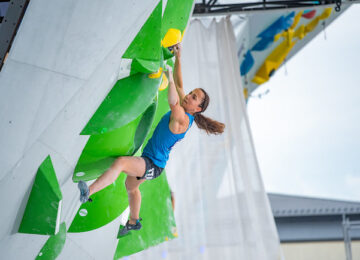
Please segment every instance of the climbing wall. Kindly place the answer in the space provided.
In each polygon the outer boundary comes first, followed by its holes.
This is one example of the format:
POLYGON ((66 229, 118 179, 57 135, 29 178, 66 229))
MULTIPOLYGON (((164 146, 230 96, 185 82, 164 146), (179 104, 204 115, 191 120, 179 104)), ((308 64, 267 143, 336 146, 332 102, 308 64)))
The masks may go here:
POLYGON ((128 200, 124 185, 125 174, 121 174, 113 184, 92 196, 93 202, 80 205, 76 182, 80 180, 92 181, 111 165, 115 158, 122 155, 140 155, 141 151, 162 115, 168 111, 167 98, 167 80, 162 72, 167 64, 172 66, 173 53, 167 48, 181 41, 193 7, 193 1, 113 1, 105 3, 101 1, 88 2, 67 0, 56 3, 38 0, 31 0, 6 62, 0 74, 1 160, 0 180, 1 200, 1 210, 0 246, 4 259, 22 259, 26 258, 55 259, 121 258, 173 238, 177 234, 166 173, 154 181, 142 184, 143 204, 140 214, 143 219, 143 229, 132 236, 118 237, 118 231, 126 221, 128 214, 128 200))

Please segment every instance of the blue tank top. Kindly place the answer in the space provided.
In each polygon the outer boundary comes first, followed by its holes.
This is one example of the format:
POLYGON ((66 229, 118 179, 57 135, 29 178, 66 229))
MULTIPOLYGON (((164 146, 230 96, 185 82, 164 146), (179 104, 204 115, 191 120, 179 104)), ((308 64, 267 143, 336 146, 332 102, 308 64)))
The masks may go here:
POLYGON ((175 134, 170 131, 169 126, 171 111, 169 111, 162 117, 155 130, 151 138, 148 142, 146 146, 143 151, 142 156, 145 156, 149 158, 159 167, 164 168, 169 157, 170 152, 175 143, 183 139, 186 133, 192 125, 194 118, 191 114, 187 113, 189 120, 189 125, 187 129, 184 133, 179 134, 175 134))

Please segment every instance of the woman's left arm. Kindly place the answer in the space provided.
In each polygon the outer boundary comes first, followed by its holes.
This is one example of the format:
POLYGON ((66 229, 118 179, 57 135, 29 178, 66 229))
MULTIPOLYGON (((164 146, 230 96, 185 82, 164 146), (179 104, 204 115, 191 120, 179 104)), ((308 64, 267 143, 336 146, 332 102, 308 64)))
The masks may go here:
POLYGON ((177 122, 174 127, 176 129, 178 126, 178 124, 183 124, 186 115, 184 110, 180 104, 179 96, 177 91, 176 88, 172 74, 171 67, 168 66, 167 71, 166 73, 169 80, 168 95, 168 101, 171 111, 171 118, 175 120, 177 122))

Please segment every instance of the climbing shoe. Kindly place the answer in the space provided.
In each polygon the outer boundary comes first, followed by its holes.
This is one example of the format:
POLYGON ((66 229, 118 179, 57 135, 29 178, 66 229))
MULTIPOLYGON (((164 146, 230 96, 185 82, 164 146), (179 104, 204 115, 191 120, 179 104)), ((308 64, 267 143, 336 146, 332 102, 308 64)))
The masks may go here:
POLYGON ((129 220, 128 220, 125 226, 119 231, 119 235, 121 236, 125 235, 129 233, 129 231, 134 230, 140 230, 142 227, 141 223, 139 222, 143 219, 139 218, 141 219, 137 219, 135 224, 131 224, 130 225, 129 220))
POLYGON ((82 203, 86 203, 88 201, 92 202, 91 201, 91 199, 89 197, 89 189, 87 185, 84 181, 79 181, 78 186, 78 187, 80 191, 80 202, 82 203))

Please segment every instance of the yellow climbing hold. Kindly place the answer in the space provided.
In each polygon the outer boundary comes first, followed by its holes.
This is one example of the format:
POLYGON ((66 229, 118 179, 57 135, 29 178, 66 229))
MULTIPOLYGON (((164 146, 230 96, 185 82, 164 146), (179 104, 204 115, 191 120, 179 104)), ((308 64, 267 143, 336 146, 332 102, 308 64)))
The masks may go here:
POLYGON ((290 29, 294 29, 296 27, 300 20, 303 13, 303 11, 301 11, 294 17, 294 21, 290 28, 290 29))
POLYGON ((284 40, 283 42, 279 44, 267 58, 263 64, 259 69, 256 74, 252 80, 252 82, 253 82, 260 85, 268 81, 275 70, 277 70, 285 59, 288 54, 296 43, 297 42, 296 40, 290 43, 290 46, 287 40, 284 40))
POLYGON ((324 20, 330 17, 332 10, 332 8, 326 8, 319 17, 320 20, 324 20))
POLYGON ((167 88, 168 84, 169 83, 167 78, 165 74, 163 74, 162 77, 162 82, 159 88, 159 91, 165 90, 167 88))
POLYGON ((166 235, 165 240, 165 241, 169 241, 169 239, 166 235))
POLYGON ((275 42, 279 40, 281 38, 282 34, 283 33, 278 33, 278 34, 274 36, 274 40, 275 42))
POLYGON ((309 33, 309 32, 313 31, 318 24, 320 20, 324 20, 328 18, 331 14, 332 10, 332 8, 327 8, 322 12, 323 13, 312 20, 312 21, 305 26, 305 34, 309 33))
POLYGON ((162 41, 162 43, 163 47, 167 48, 168 47, 173 46, 181 42, 182 40, 182 35, 180 30, 172 28, 170 28, 165 35, 162 41))
POLYGON ((315 18, 309 23, 305 26, 305 34, 306 34, 314 30, 318 24, 320 20, 319 17, 319 16, 315 18))
POLYGON ((249 89, 245 88, 244 87, 243 92, 245 100, 249 99, 248 98, 248 90, 249 89))
POLYGON ((305 27, 304 25, 300 25, 297 30, 296 30, 294 34, 294 38, 296 38, 296 37, 300 39, 303 39, 305 36, 305 27))
POLYGON ((159 78, 161 76, 162 72, 162 68, 160 67, 158 71, 154 73, 149 74, 148 77, 152 79, 159 78))

